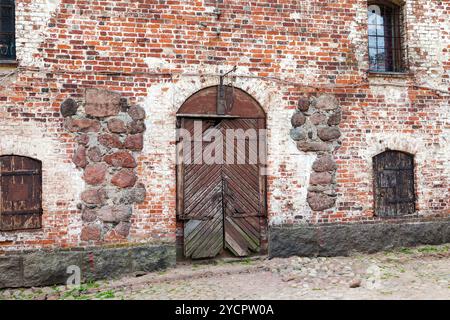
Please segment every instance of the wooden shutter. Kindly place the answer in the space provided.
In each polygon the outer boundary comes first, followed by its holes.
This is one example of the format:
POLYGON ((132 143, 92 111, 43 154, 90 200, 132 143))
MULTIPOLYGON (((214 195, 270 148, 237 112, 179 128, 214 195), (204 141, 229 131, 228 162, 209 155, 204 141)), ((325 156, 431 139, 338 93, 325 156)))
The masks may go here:
POLYGON ((387 151, 374 157, 374 173, 375 177, 374 181, 375 195, 375 209, 376 215, 385 217, 398 216, 414 213, 415 209, 414 171, 414 165, 413 156, 402 152, 394 151, 387 151))
POLYGON ((42 167, 41 162, 27 157, 17 156, 0 156, 0 231, 9 231, 41 228, 42 205, 42 167))

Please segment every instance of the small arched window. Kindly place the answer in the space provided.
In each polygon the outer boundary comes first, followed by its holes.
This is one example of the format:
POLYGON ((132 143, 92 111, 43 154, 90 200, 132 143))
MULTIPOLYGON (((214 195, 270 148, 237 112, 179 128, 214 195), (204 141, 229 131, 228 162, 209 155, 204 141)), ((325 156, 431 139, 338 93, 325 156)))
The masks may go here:
POLYGON ((15 0, 0 0, 0 62, 5 61, 7 62, 16 59, 15 29, 15 0))
POLYGON ((369 1, 368 12, 369 55, 370 63, 370 71, 379 72, 405 72, 405 67, 404 32, 405 34, 404 25, 403 8, 392 1, 382 0, 376 1, 369 1))
POLYGON ((0 231, 9 231, 33 229, 41 228, 42 204, 42 165, 40 161, 27 157, 11 155, 0 156, 0 231))
POLYGON ((375 212, 377 216, 386 217, 392 217, 415 213, 414 159, 412 155, 403 152, 395 151, 386 151, 374 157, 373 161, 374 173, 374 184, 375 212))

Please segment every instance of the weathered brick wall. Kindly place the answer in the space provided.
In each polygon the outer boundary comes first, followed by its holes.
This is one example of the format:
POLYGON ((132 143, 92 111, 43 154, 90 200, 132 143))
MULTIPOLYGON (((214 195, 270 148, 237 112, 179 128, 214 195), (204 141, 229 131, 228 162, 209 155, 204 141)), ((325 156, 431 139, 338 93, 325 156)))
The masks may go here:
POLYGON ((407 151, 415 155, 418 216, 450 215, 449 122, 450 58, 450 2, 429 0, 406 1, 410 74, 399 77, 368 76, 367 31, 367 0, 259 1, 219 0, 219 12, 213 5, 216 1, 184 0, 95 1, 91 0, 17 0, 17 45, 19 65, 18 69, 1 69, 0 88, 0 154, 21 154, 42 160, 44 167, 44 213, 42 230, 31 232, 0 233, 1 251, 46 246, 75 246, 89 244, 81 240, 82 220, 78 205, 85 186, 82 170, 76 168, 71 159, 77 147, 75 136, 64 128, 60 108, 61 102, 70 97, 82 104, 86 88, 100 88, 118 92, 132 104, 138 104, 146 110, 144 148, 138 157, 137 174, 148 190, 145 202, 134 206, 129 237, 120 241, 158 241, 175 239, 175 112, 188 97, 202 88, 218 84, 218 73, 237 64, 237 71, 227 81, 251 94, 267 112, 269 166, 268 187, 268 206, 271 224, 314 222, 339 222, 362 219, 373 219, 372 171, 371 157, 388 148, 407 151), (335 208, 325 211, 313 212, 307 202, 309 182, 316 153, 300 151, 290 136, 291 120, 301 96, 317 96, 324 93, 334 94, 338 98, 343 114, 340 125, 342 146, 334 152, 337 163, 336 184, 337 203, 335 208))

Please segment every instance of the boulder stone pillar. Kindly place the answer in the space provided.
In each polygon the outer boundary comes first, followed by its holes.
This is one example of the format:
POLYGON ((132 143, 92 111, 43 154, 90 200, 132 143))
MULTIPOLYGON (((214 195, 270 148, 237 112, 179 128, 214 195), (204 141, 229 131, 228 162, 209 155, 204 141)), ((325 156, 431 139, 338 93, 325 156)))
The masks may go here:
POLYGON ((100 89, 87 89, 84 101, 77 101, 72 98, 65 100, 61 106, 61 113, 65 120, 65 128, 76 136, 75 140, 77 144, 72 161, 83 173, 83 178, 86 184, 86 189, 81 195, 81 202, 79 206, 83 222, 80 238, 81 242, 94 243, 105 241, 119 241, 127 238, 130 230, 133 205, 145 201, 146 191, 136 174, 136 157, 144 148, 143 133, 145 129, 145 110, 138 105, 130 106, 127 101, 117 93, 100 89))
POLYGON ((322 211, 334 208, 336 203, 336 174, 337 166, 333 156, 334 152, 341 146, 341 132, 339 126, 342 116, 341 108, 336 97, 330 94, 323 94, 316 97, 304 97, 300 98, 296 111, 292 117, 291 122, 293 128, 291 130, 291 138, 297 142, 297 146, 300 151, 317 154, 317 159, 312 167, 312 172, 310 178, 310 184, 308 189, 307 202, 313 211, 322 211))

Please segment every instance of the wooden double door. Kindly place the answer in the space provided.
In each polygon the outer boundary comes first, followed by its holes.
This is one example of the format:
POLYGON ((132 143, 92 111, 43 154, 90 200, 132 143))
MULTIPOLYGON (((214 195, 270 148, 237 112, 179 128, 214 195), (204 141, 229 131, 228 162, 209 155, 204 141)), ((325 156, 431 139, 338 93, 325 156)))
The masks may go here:
POLYGON ((185 143, 179 147, 178 180, 178 219, 183 223, 184 257, 194 259, 211 258, 227 251, 235 256, 244 257, 261 251, 262 235, 266 222, 266 185, 263 165, 260 158, 264 156, 265 149, 262 131, 266 125, 264 119, 247 119, 243 118, 229 119, 214 118, 216 119, 181 118, 180 125, 193 139, 187 143, 180 139, 178 143, 185 143), (187 155, 190 157, 189 162, 182 158, 187 155), (183 148, 190 148, 186 154, 183 148), (194 132, 197 125, 197 136, 194 132), (202 134, 198 134, 200 126, 202 134), (200 145, 202 152, 198 152, 200 145))

